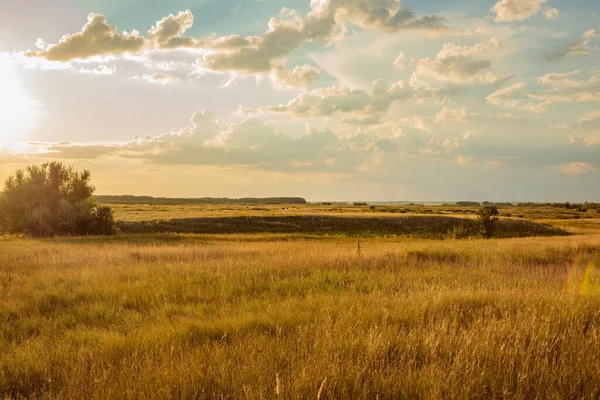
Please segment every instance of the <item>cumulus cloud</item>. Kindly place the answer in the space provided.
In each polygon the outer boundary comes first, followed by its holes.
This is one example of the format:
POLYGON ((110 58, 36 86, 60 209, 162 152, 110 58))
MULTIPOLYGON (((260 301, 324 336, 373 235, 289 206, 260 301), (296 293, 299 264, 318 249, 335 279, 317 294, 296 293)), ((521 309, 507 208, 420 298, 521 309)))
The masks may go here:
MULTIPOLYGON (((525 20, 542 11, 542 7, 548 0, 499 0, 491 10, 496 14, 495 20, 501 22, 505 22, 525 20)), ((549 12, 550 17, 556 14, 558 10, 549 12)))
POLYGON ((509 77, 502 77, 491 71, 491 62, 488 55, 490 49, 501 46, 496 40, 489 43, 491 44, 480 43, 471 47, 457 45, 453 43, 446 43, 439 52, 434 59, 430 58, 421 59, 416 66, 416 71, 419 76, 427 77, 450 83, 462 84, 470 82, 491 83, 496 83, 509 77))
POLYGON ((587 31, 577 40, 562 46, 556 47, 544 54, 544 58, 549 61, 558 61, 566 57, 578 55, 586 55, 590 54, 595 50, 589 46, 592 38, 599 37, 593 29, 587 31))
POLYGON ((125 53, 135 53, 142 49, 145 43, 145 39, 137 31, 118 33, 116 29, 107 24, 106 18, 102 15, 91 13, 88 17, 88 21, 80 32, 70 35, 66 35, 60 40, 58 44, 47 46, 40 43, 42 47, 26 52, 26 55, 30 57, 41 57, 51 61, 69 61, 75 59, 84 59, 96 56, 113 55, 117 55, 125 53))
POLYGON ((287 113, 299 117, 326 117, 338 114, 342 116, 341 122, 363 125, 378 124, 389 109, 393 102, 412 98, 420 100, 437 96, 437 90, 426 87, 421 87, 401 81, 391 84, 383 80, 374 81, 371 91, 346 87, 332 87, 320 88, 307 92, 301 93, 287 104, 272 106, 263 109, 267 111, 287 113))
POLYGON ((345 35, 348 23, 362 28, 391 33, 406 29, 417 29, 440 30, 445 29, 444 18, 436 15, 417 16, 410 10, 401 7, 398 0, 324 0, 312 1, 310 10, 306 16, 301 16, 294 10, 283 8, 280 14, 270 19, 267 31, 260 35, 244 37, 237 35, 218 37, 213 36, 200 40, 184 35, 194 24, 194 15, 188 10, 166 16, 149 29, 145 38, 136 31, 119 33, 108 25, 103 15, 90 14, 88 21, 81 32, 66 36, 56 45, 44 45, 28 52, 27 56, 44 58, 51 61, 66 61, 91 58, 95 56, 120 55, 127 53, 138 53, 142 50, 203 49, 204 55, 200 63, 202 68, 219 72, 231 72, 239 74, 272 74, 281 85, 303 87, 316 79, 316 68, 304 66, 292 71, 283 71, 280 66, 287 55, 301 48, 304 43, 317 41, 330 42, 345 35))
POLYGON ((47 157, 67 159, 95 159, 109 156, 143 160, 147 163, 181 165, 246 166, 266 170, 275 170, 288 172, 301 171, 325 171, 350 170, 358 165, 364 158, 350 154, 369 150, 365 148, 351 149, 330 131, 309 130, 304 135, 293 137, 253 118, 237 123, 224 123, 215 118, 214 112, 204 111, 194 114, 190 125, 178 131, 155 136, 136 137, 127 142, 78 144, 65 142, 61 143, 35 143, 35 152, 29 150, 28 157, 47 157))
POLYGON ((572 163, 561 164, 556 166, 563 174, 568 175, 580 175, 586 173, 591 173, 589 172, 598 173, 597 168, 589 162, 570 162, 572 163))
POLYGON ((445 107, 437 113, 434 121, 439 124, 450 122, 468 122, 468 109, 466 108, 458 109, 454 109, 445 107))
POLYGON ((183 34, 193 26, 194 20, 194 16, 190 10, 186 10, 178 13, 177 15, 171 14, 157 22, 148 32, 147 36, 149 41, 155 44, 156 47, 162 49, 171 49, 183 47, 189 48, 201 46, 204 43, 190 37, 183 37, 183 34))
POLYGON ((307 64, 301 66, 297 66, 291 70, 286 70, 283 64, 277 64, 274 68, 271 77, 276 86, 281 87, 306 88, 317 80, 321 71, 319 68, 311 66, 307 64))
POLYGON ((556 20, 558 17, 560 13, 560 12, 558 9, 554 8, 549 8, 544 11, 543 14, 546 19, 552 20, 556 20))
POLYGON ((368 2, 361 0, 326 0, 311 2, 311 11, 304 17, 299 16, 296 11, 284 8, 280 14, 269 21, 269 29, 261 36, 253 36, 242 38, 238 36, 215 39, 210 45, 213 51, 205 56, 204 63, 207 68, 220 71, 234 71, 246 73, 258 73, 270 71, 276 62, 301 47, 303 43, 318 41, 330 41, 344 32, 346 23, 351 23, 360 27, 385 32, 395 32, 405 29, 433 29, 438 30, 444 28, 444 18, 437 16, 429 16, 417 17, 412 11, 400 7, 399 2, 394 0, 376 0, 368 2))

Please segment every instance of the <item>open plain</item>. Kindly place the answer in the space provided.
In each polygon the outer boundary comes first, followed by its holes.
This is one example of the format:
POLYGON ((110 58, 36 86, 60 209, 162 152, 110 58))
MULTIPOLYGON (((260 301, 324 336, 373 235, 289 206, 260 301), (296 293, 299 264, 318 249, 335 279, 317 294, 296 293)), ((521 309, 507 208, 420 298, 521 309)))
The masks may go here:
MULTIPOLYGON (((494 239, 435 239, 387 235, 333 235, 318 233, 189 234, 173 233, 120 234, 113 237, 85 237, 34 239, 6 236, 0 240, 0 395, 5 398, 355 398, 598 398, 600 390, 600 232, 594 229, 599 220, 590 212, 590 218, 554 221, 568 231, 559 236, 494 239), (587 228, 577 227, 579 221, 587 221, 587 228)), ((362 218, 363 209, 355 209, 343 218, 362 218)), ((118 218, 126 221, 128 209, 117 209, 118 218)), ((420 215, 409 208, 400 218, 420 215)), ((135 206, 154 218, 150 207, 135 206)))

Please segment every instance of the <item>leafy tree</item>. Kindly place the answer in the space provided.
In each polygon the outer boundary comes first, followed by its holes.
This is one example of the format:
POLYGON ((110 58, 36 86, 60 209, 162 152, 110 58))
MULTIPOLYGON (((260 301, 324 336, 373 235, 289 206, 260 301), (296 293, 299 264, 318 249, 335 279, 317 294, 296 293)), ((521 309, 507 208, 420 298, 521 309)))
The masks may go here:
POLYGON ((59 235, 106 235, 116 233, 116 229, 112 209, 97 205, 92 197, 95 188, 90 183, 90 172, 86 170, 79 172, 58 162, 44 164, 39 166, 35 165, 27 167, 25 171, 21 170, 17 171, 6 180, 4 189, 0 194, 0 225, 7 231, 11 233, 24 233, 29 235, 45 237, 59 235))
POLYGON ((499 212, 496 206, 486 205, 488 206, 483 206, 478 210, 477 217, 477 230, 481 236, 487 239, 491 238, 495 229, 496 223, 498 219, 499 212))

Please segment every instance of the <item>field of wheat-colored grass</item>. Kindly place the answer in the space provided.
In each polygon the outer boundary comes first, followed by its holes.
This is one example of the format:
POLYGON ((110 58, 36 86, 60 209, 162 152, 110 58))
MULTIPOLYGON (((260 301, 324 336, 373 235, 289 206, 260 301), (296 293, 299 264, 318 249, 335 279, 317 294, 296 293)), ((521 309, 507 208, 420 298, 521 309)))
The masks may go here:
POLYGON ((329 398, 597 398, 600 394, 600 239, 599 235, 495 240, 435 241, 411 239, 336 239, 264 234, 255 235, 122 235, 111 238, 73 238, 36 240, 20 238, 0 238, 0 397, 9 398, 161 399, 178 398, 329 398))

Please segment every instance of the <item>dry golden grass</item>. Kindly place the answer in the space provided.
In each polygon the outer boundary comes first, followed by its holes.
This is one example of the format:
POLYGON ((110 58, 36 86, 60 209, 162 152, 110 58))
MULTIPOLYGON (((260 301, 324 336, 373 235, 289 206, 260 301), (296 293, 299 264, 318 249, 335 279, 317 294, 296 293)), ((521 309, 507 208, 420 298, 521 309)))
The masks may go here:
POLYGON ((306 240, 293 235, 211 236, 176 235, 120 236, 109 238, 79 238, 40 240, 0 238, 0 397, 13 398, 158 399, 181 398, 352 398, 598 398, 600 387, 600 235, 528 239, 448 241, 364 239, 358 256, 356 239, 306 240))
MULTIPOLYGON (((372 216, 396 216, 401 214, 416 215, 445 215, 461 217, 474 217, 478 207, 463 207, 452 205, 429 205, 425 206, 391 205, 358 206, 348 205, 320 205, 316 204, 300 205, 225 205, 195 204, 173 205, 159 205, 109 204, 114 209, 117 220, 130 221, 139 221, 169 219, 213 217, 265 216, 316 215, 372 216)), ((501 216, 505 217, 509 215, 513 218, 552 221, 562 223, 581 220, 581 223, 595 224, 596 228, 600 229, 600 214, 592 210, 581 212, 546 206, 532 207, 514 207, 500 207, 501 216)))

